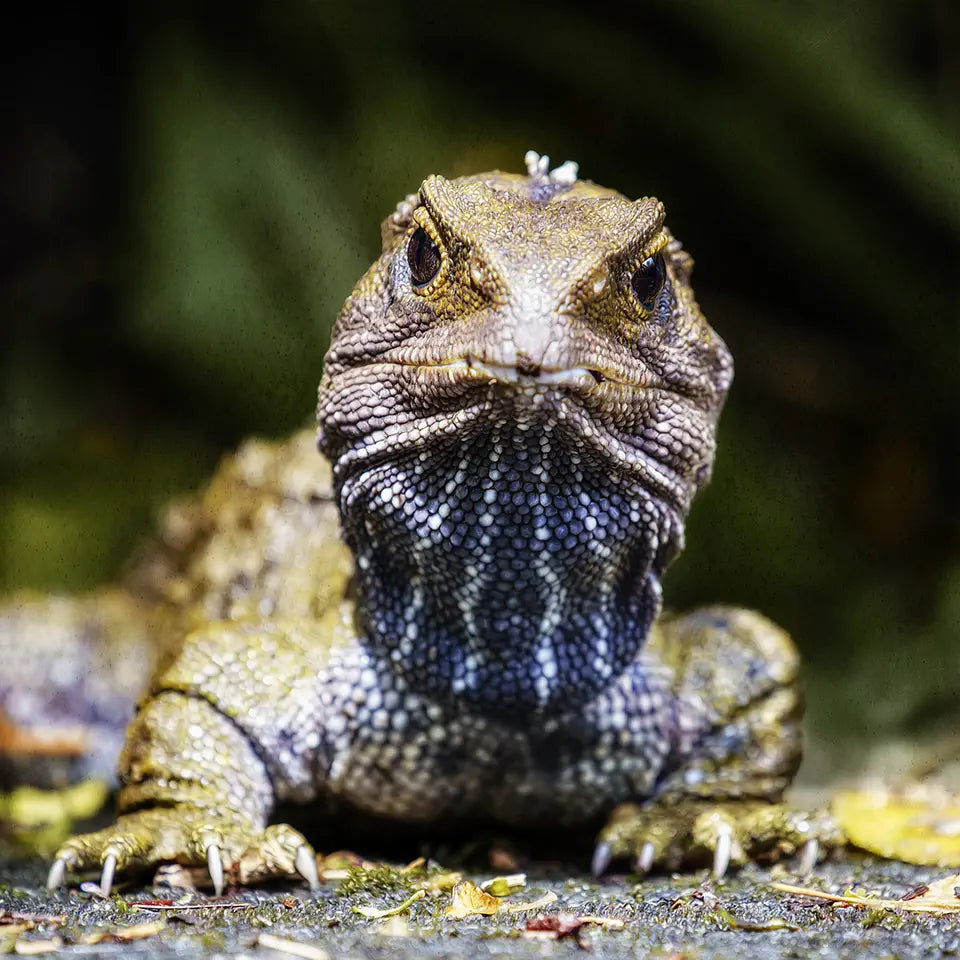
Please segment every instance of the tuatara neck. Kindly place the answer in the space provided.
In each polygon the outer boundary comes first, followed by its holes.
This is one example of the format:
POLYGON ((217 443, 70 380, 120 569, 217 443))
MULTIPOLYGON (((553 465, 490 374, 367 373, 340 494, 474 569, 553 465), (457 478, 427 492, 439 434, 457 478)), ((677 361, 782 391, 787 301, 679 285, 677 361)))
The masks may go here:
POLYGON ((660 573, 678 549, 682 535, 682 513, 593 458, 581 455, 576 430, 545 403, 535 417, 522 421, 500 418, 369 469, 341 484, 341 515, 346 537, 356 557, 360 627, 370 648, 404 676, 406 684, 431 696, 487 713, 526 715, 592 699, 634 660, 661 605, 660 573))

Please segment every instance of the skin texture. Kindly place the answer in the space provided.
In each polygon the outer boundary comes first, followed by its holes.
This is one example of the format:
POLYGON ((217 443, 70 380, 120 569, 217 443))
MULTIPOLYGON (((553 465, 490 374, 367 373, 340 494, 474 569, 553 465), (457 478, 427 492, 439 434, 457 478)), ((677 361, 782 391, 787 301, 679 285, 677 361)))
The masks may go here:
MULTIPOLYGON (((627 857, 643 870, 713 859, 718 874, 751 856, 792 851, 807 841, 838 842, 834 825, 778 803, 799 761, 798 663, 789 637, 756 612, 717 607, 680 617, 661 614, 660 576, 681 547, 690 500, 710 477, 716 424, 733 373, 729 351, 703 318, 690 286, 691 259, 664 226, 664 208, 654 199, 631 200, 576 177, 569 164, 551 174, 534 154, 526 176, 488 173, 452 181, 432 176, 382 225, 383 253, 352 291, 336 323, 318 396, 319 456, 307 432, 279 445, 250 442, 224 464, 203 497, 170 512, 156 547, 140 558, 122 594, 159 655, 122 751, 118 822, 107 830, 69 840, 58 852, 50 880, 59 886, 68 870, 101 868, 107 889, 115 872, 167 861, 208 864, 215 886, 296 872, 316 882, 312 849, 293 828, 268 824, 276 803, 331 801, 362 812, 412 823, 485 818, 515 825, 575 825, 611 817, 599 840, 593 868, 627 857)), ((44 603, 25 616, 22 602, 0 617, 0 644, 28 629, 44 632, 44 603)), ((103 629, 88 642, 106 649, 115 631, 103 629)))

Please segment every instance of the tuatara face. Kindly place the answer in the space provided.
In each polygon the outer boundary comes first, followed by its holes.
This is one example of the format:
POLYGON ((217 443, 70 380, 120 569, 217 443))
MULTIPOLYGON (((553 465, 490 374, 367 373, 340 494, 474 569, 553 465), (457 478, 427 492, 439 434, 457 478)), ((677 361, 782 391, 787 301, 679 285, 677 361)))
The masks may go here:
POLYGON ((660 606, 660 574, 682 543, 683 521, 694 493, 709 477, 717 418, 732 375, 731 355, 698 309, 689 282, 691 260, 664 227, 664 206, 652 198, 635 201, 587 182, 536 171, 529 177, 491 173, 450 181, 433 176, 384 225, 384 253, 349 297, 335 328, 319 394, 320 447, 333 463, 344 533, 357 561, 361 631, 373 646, 388 653, 399 670, 433 695, 517 714, 589 698, 621 672, 640 647, 660 606))

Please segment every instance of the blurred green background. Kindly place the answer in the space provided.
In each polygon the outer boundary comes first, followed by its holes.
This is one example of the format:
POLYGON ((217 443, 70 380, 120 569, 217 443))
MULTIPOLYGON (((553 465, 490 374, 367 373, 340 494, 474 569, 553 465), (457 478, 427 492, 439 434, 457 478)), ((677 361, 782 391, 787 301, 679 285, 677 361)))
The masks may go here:
POLYGON ((960 468, 960 6, 953 0, 874 0, 870 3, 668 0, 590 6, 559 0, 548 6, 384 3, 239 2, 26 11, 3 39, 4 148, 0 157, 0 586, 80 591, 115 575, 166 499, 202 481, 222 454, 251 432, 279 436, 309 420, 331 322, 350 287, 378 250, 378 222, 431 171, 455 175, 496 167, 519 172, 527 148, 579 161, 583 175, 634 196, 654 194, 666 203, 672 228, 695 255, 698 298, 737 358, 737 380, 724 418, 715 481, 694 509, 686 553, 667 576, 667 597, 676 606, 720 599, 759 607, 793 631, 808 662, 812 728, 827 754, 893 736, 933 737, 960 722, 960 468))

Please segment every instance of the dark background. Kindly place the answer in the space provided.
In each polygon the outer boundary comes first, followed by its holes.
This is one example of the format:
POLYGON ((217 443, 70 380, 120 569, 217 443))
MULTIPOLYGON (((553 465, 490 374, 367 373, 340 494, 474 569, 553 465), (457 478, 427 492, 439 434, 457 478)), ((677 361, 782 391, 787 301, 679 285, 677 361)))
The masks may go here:
POLYGON ((654 194, 666 203, 671 227, 695 255, 699 302, 737 358, 737 379, 722 425, 715 481, 693 510, 686 552, 666 580, 672 605, 724 600, 759 607, 791 629, 807 657, 813 729, 825 754, 843 758, 880 739, 903 736, 930 741, 960 721, 960 559, 957 511, 960 367, 960 5, 953 0, 873 0, 861 3, 682 0, 596 5, 558 0, 548 6, 302 2, 131 5, 126 13, 93 5, 23 11, 3 36, 0 177, 0 587, 79 590, 114 576, 166 498, 203 480, 222 454, 250 433, 281 435, 309 421, 331 323, 349 288, 379 250, 378 222, 430 172, 457 175, 495 167, 520 172, 527 148, 580 162, 581 174, 632 196, 654 194))

